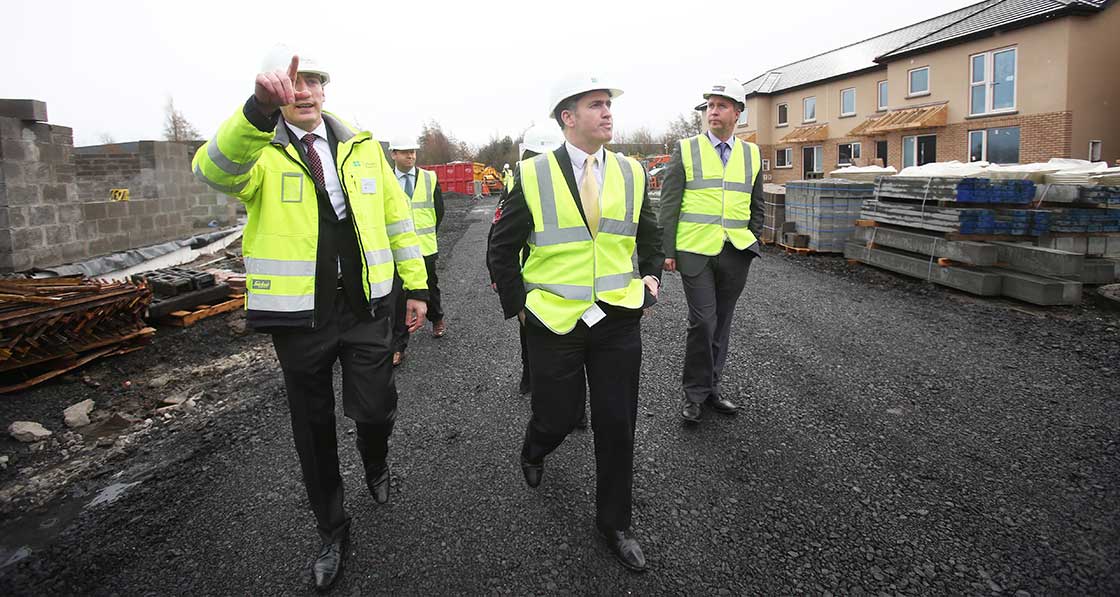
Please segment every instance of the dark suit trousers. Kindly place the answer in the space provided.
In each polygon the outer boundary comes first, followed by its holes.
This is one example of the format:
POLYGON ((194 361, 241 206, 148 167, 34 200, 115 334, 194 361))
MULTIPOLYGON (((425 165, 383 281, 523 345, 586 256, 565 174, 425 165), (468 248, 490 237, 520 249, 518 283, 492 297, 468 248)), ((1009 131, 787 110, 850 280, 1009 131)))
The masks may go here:
POLYGON ((575 427, 583 412, 586 388, 590 388, 591 424, 595 442, 597 523, 601 528, 627 530, 631 524, 633 452, 640 368, 642 354, 640 318, 609 315, 590 329, 582 321, 567 335, 557 335, 538 325, 530 323, 525 328, 531 370, 532 414, 524 439, 522 457, 531 462, 539 462, 556 448, 575 427))
MULTIPOLYGON (((394 306, 393 325, 393 352, 405 352, 409 339, 409 334, 407 330, 406 313, 407 296, 403 289, 403 281, 395 274, 392 294, 394 306)), ((436 266, 439 253, 424 257, 427 274, 429 297, 428 304, 427 319, 433 323, 437 323, 442 320, 444 316, 436 271, 436 266)))
POLYGON ((385 469, 388 445, 396 414, 397 398, 390 353, 390 311, 388 303, 378 308, 373 320, 361 320, 354 314, 339 289, 330 317, 316 329, 278 331, 273 334, 273 342, 284 376, 296 449, 299 457, 306 490, 321 538, 326 542, 336 539, 348 528, 350 520, 343 507, 343 488, 338 461, 332 365, 337 361, 341 361, 344 413, 357 423, 357 445, 362 458, 367 479, 375 479, 385 469))
POLYGON ((707 260, 707 265, 695 276, 681 274, 688 307, 689 317, 684 368, 682 378, 685 395, 689 401, 701 402, 718 395, 720 378, 726 361, 731 324, 736 304, 747 280, 752 252, 739 250, 727 242, 720 254, 707 260))

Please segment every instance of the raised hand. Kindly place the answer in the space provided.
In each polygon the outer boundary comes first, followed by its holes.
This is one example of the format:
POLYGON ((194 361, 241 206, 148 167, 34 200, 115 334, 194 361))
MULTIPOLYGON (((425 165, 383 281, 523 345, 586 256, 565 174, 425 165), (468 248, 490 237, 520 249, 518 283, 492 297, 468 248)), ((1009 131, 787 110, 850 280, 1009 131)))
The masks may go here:
POLYGON ((265 113, 270 113, 281 107, 310 97, 311 93, 305 90, 296 91, 296 85, 299 69, 299 56, 293 56, 287 69, 277 69, 273 71, 259 73, 256 77, 254 94, 259 105, 265 113))

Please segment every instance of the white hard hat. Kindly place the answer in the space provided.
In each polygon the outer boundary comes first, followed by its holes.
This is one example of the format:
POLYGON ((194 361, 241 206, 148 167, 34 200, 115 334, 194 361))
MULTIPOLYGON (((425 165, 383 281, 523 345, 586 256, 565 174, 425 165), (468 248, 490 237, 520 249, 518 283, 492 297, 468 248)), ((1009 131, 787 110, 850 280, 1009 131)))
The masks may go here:
POLYGON ((624 93, 621 89, 610 87, 608 83, 596 76, 587 74, 576 74, 565 77, 557 82, 553 87, 549 107, 549 117, 554 119, 557 108, 565 99, 591 91, 604 90, 608 92, 611 98, 616 98, 624 93))
POLYGON ((519 156, 523 156, 527 150, 539 154, 547 153, 553 151, 562 145, 566 140, 555 122, 551 120, 542 124, 538 124, 531 127, 526 131, 519 149, 519 156))
POLYGON ((404 151, 411 150, 419 150, 419 145, 413 137, 400 137, 392 140, 389 147, 390 151, 395 151, 400 150, 404 151))
POLYGON ((718 80, 704 89, 703 97, 706 101, 712 95, 719 95, 731 99, 741 105, 745 104, 745 90, 740 82, 736 79, 732 77, 726 77, 718 80))
POLYGON ((503 168, 504 169, 508 169, 510 168, 510 164, 507 162, 508 163, 504 163, 503 168))
POLYGON ((316 74, 320 76, 324 85, 330 81, 329 73, 320 66, 318 62, 313 56, 299 52, 283 44, 278 44, 267 53, 262 63, 262 71, 287 70, 293 56, 299 56, 299 72, 316 74))

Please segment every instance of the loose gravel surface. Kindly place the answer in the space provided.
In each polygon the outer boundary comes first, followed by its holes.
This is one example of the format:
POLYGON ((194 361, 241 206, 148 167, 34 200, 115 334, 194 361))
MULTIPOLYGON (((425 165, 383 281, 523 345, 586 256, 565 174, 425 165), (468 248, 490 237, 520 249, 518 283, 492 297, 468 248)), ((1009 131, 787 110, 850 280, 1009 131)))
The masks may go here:
MULTIPOLYGON (((594 536, 592 436, 577 430, 546 463, 545 481, 537 491, 525 488, 516 460, 529 403, 516 393, 519 367, 516 327, 503 319, 481 262, 493 202, 451 201, 441 239, 441 272, 450 332, 441 340, 418 332, 397 375, 402 405, 390 455, 396 476, 390 504, 378 507, 364 490, 350 421, 340 417, 340 452, 354 525, 351 557, 334 595, 764 594, 981 595, 1120 594, 1120 315, 1101 304, 1051 310, 977 299, 829 257, 790 257, 773 251, 757 262, 737 315, 723 393, 745 406, 735 419, 711 414, 692 429, 676 418, 687 311, 678 277, 666 276, 662 302, 643 324, 644 354, 635 472, 635 525, 652 570, 637 576, 619 566, 594 536)), ((0 543, 17 561, 0 569, 0 593, 7 595, 308 595, 307 566, 317 545, 298 470, 279 371, 267 337, 231 333, 233 315, 180 331, 161 329, 153 347, 90 367, 78 376, 0 400, 0 424, 31 417, 61 434, 61 408, 90 396, 104 409, 144 410, 175 391, 197 396, 196 408, 132 426, 136 431, 100 448, 72 440, 36 451, 10 440, 0 441, 0 452, 11 460, 0 476, 4 515, 0 543), (81 374, 102 383, 95 389, 79 381, 81 374), (89 462, 67 470, 73 458, 89 462)))

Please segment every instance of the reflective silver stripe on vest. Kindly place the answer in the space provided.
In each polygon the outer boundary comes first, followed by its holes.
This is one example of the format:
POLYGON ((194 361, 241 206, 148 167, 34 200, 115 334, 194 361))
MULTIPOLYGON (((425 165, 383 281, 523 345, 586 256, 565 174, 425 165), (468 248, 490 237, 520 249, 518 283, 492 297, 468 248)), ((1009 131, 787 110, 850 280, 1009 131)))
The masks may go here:
POLYGON ((628 287, 631 281, 635 279, 633 272, 625 272, 627 273, 616 274, 597 277, 595 281, 595 288, 596 292, 602 292, 614 290, 624 289, 628 287))
POLYGON ((747 228, 749 223, 749 220, 727 219, 723 219, 723 227, 728 229, 747 228))
POLYGON ((237 184, 231 185, 223 185, 212 180, 203 174, 200 163, 195 165, 194 172, 195 177, 212 188, 222 193, 229 194, 237 194, 245 188, 249 181, 248 179, 237 184))
POLYGON ((419 236, 430 234, 434 234, 436 232, 436 228, 434 226, 430 227, 421 228, 416 230, 416 234, 419 236))
POLYGON ((590 240, 590 234, 585 226, 581 225, 576 227, 560 228, 558 222, 558 215, 550 165, 548 159, 548 154, 543 154, 532 160, 537 178, 537 186, 540 196, 540 206, 542 214, 542 231, 535 231, 530 234, 530 242, 536 246, 544 246, 590 240))
POLYGON ((407 220, 403 220, 387 225, 386 230, 388 236, 393 236, 415 230, 413 220, 409 219, 407 220))
POLYGON ((744 170, 745 182, 726 182, 724 186, 725 190, 746 193, 752 193, 751 179, 752 175, 752 160, 750 148, 748 144, 740 141, 743 149, 744 157, 744 170))
POLYGON ((625 221, 607 218, 600 218, 598 233, 607 233, 635 237, 638 228, 638 224, 631 221, 625 221))
POLYGON ((593 299, 593 291, 591 287, 586 286, 563 284, 531 283, 525 283, 526 292, 536 289, 542 290, 568 300, 589 301, 593 299))
POLYGON ((635 200, 635 184, 633 171, 620 154, 614 154, 621 171, 624 183, 625 197, 625 213, 624 222, 632 222, 634 218, 635 200))
POLYGON ((681 213, 679 217, 679 222, 684 222, 700 224, 720 224, 722 219, 719 215, 694 214, 692 213, 681 213))
POLYGON ((700 152, 699 137, 693 137, 689 142, 691 156, 693 180, 685 183, 685 190, 696 190, 723 187, 722 180, 716 179, 705 180, 703 171, 702 160, 700 152))
POLYGON ((392 250, 394 260, 398 262, 410 259, 418 259, 423 257, 419 246, 408 246, 392 250))
POLYGON ((312 261, 282 260, 257 258, 245 256, 244 261, 246 273, 251 275, 268 276, 315 276, 316 262, 312 261))
POLYGON ((379 298, 387 295, 392 291, 393 281, 391 280, 370 284, 370 298, 379 298))
POLYGON ((293 312, 310 311, 314 309, 314 294, 302 295, 276 295, 255 293, 250 290, 246 298, 247 304, 247 309, 258 311, 293 312))
POLYGON ((723 184, 721 180, 717 179, 698 180, 700 179, 686 182, 685 187, 686 190, 697 190, 713 188, 722 188, 723 184))
POLYGON ((213 164, 228 174, 235 176, 239 176, 248 172, 256 162, 256 158, 246 163, 239 163, 227 157, 220 149, 217 142, 217 135, 209 141, 207 149, 207 155, 213 164))
POLYGON ((434 209, 435 206, 433 201, 427 201, 425 202, 416 202, 412 203, 413 209, 422 209, 427 208, 434 209))
POLYGON ((389 249, 377 249, 379 250, 365 251, 365 257, 366 261, 369 266, 387 263, 393 261, 393 252, 389 249))

